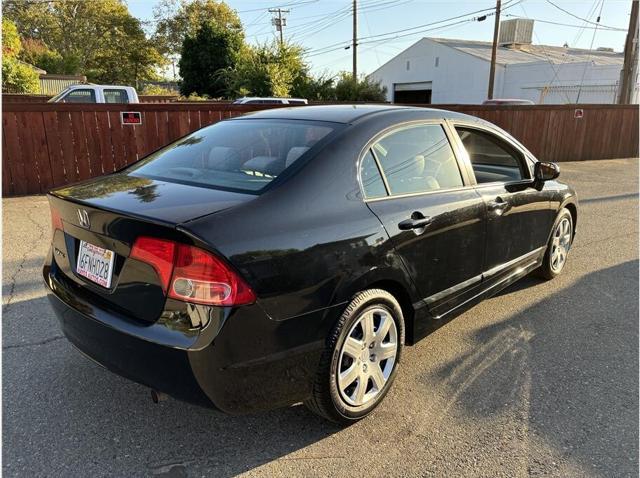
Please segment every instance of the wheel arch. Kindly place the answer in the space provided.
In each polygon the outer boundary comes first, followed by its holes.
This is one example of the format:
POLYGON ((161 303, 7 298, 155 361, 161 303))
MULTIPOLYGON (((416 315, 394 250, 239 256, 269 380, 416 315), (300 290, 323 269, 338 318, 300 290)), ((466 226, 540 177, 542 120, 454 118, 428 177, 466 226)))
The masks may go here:
POLYGON ((573 237, 575 237, 577 226, 577 206, 575 202, 571 201, 567 201, 563 206, 563 207, 568 209, 571 214, 573 223, 573 237))
POLYGON ((416 290, 412 280, 403 273, 394 269, 387 269, 385 270, 375 269, 363 275, 351 283, 351 285, 338 293, 336 298, 340 301, 349 303, 358 292, 369 289, 381 289, 391 294, 398 302, 402 310, 405 326, 405 341, 407 345, 413 345, 413 333, 416 317, 416 310, 413 304, 420 301, 416 290))

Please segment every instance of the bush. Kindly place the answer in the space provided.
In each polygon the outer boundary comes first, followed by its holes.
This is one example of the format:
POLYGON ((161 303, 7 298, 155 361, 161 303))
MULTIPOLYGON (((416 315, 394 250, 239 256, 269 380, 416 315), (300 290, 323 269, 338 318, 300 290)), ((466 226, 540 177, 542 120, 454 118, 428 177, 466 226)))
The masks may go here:
POLYGON ((284 97, 295 96, 308 79, 308 69, 302 58, 303 49, 297 45, 275 42, 256 45, 246 45, 239 53, 234 67, 225 71, 222 75, 228 85, 227 93, 228 97, 248 96, 271 97, 269 96, 284 97))
POLYGON ((386 87, 382 87, 379 82, 374 82, 365 77, 360 80, 355 80, 351 74, 346 72, 342 72, 336 85, 335 90, 336 99, 339 101, 358 101, 381 102, 386 102, 386 87))
POLYGON ((210 101, 215 100, 206 95, 199 95, 199 94, 195 92, 188 95, 183 95, 179 96, 178 100, 181 101, 188 101, 192 102, 199 101, 210 101))
POLYGON ((174 90, 173 91, 158 85, 149 84, 144 86, 144 88, 138 94, 145 95, 169 96, 177 96, 174 90))
POLYGON ((8 57, 3 57, 2 62, 2 87, 3 91, 13 93, 38 93, 40 89, 39 75, 34 69, 14 58, 8 57))
POLYGON ((336 99, 335 94, 334 79, 326 75, 315 77, 307 75, 300 75, 294 82, 291 92, 291 96, 301 98, 305 98, 311 101, 331 101, 336 99))

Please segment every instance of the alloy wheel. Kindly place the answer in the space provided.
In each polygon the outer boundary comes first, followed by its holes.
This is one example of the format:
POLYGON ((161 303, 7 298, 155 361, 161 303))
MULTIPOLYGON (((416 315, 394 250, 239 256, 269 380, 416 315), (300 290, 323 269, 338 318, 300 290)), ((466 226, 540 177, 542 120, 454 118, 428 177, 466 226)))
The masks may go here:
POLYGON ((363 406, 379 395, 386 385, 393 370, 398 350, 398 335, 396 323, 388 310, 380 307, 364 310, 351 328, 341 348, 338 362, 337 385, 342 399, 350 406, 363 406))
POLYGON ((552 241, 551 259, 550 262, 551 268, 555 273, 559 273, 564 266, 571 243, 572 229, 571 222, 568 217, 564 217, 557 225, 554 231, 552 241))

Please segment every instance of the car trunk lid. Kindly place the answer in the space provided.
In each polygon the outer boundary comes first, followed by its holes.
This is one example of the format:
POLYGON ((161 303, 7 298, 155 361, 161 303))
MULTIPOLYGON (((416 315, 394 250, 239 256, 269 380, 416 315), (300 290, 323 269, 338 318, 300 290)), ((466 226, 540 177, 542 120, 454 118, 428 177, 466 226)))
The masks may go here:
POLYGON ((226 209, 250 200, 256 196, 120 174, 114 175, 52 191, 49 196, 52 213, 62 228, 54 231, 52 247, 58 272, 71 288, 99 306, 144 322, 155 322, 163 312, 166 296, 157 273, 152 266, 142 261, 130 258, 131 248, 138 237, 147 236, 188 243, 192 241, 177 226, 194 219, 226 209), (113 262, 110 285, 99 284, 82 275, 82 269, 88 266, 78 264, 79 257, 86 257, 81 248, 81 241, 114 253, 108 259, 113 262))

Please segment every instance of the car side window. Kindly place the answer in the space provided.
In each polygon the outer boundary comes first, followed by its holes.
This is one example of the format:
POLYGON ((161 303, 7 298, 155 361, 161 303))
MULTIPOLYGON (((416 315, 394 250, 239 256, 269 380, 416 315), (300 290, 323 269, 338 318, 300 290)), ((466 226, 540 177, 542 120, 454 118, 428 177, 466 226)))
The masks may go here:
POLYGON ((105 103, 129 103, 128 98, 127 92, 122 89, 105 89, 103 93, 104 93, 105 103))
POLYGON ((438 124, 429 124, 408 127, 400 129, 385 136, 373 145, 372 149, 386 179, 391 195, 397 195, 426 192, 463 186, 462 176, 452 148, 442 126, 438 124))
POLYGON ((63 98, 63 102, 68 103, 95 103, 96 101, 95 94, 94 90, 88 89, 77 89, 71 91, 63 98))
POLYGON ((476 179, 477 183, 506 182, 519 181, 527 178, 521 156, 515 149, 499 138, 490 133, 472 128, 455 127, 468 154, 476 179))
POLYGON ((365 198, 369 199, 373 199, 387 196, 387 192, 381 175, 375 160, 370 149, 362 159, 361 168, 361 180, 364 192, 365 198))

